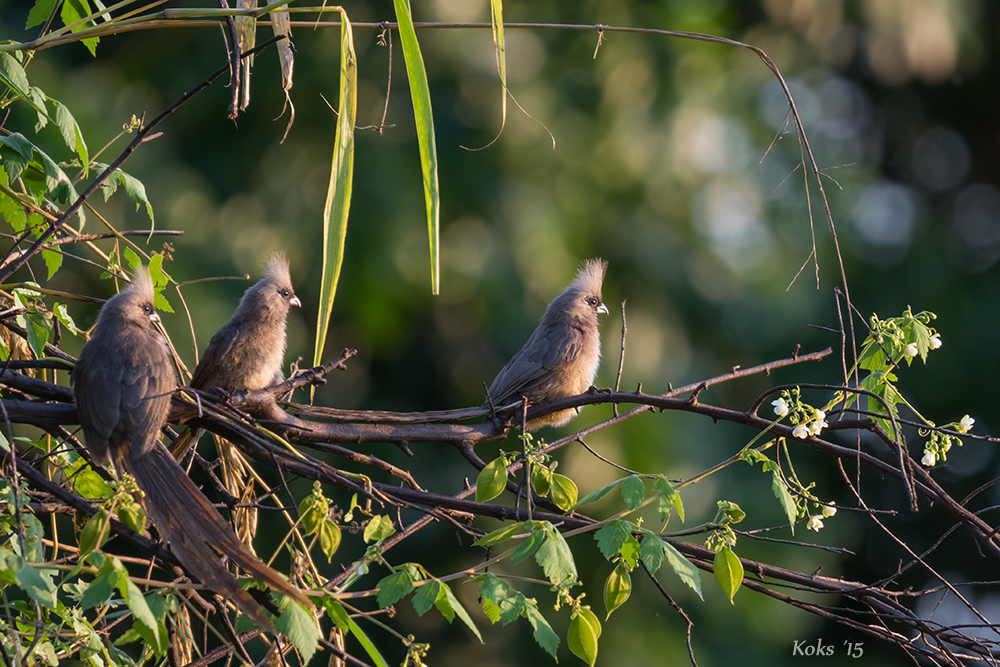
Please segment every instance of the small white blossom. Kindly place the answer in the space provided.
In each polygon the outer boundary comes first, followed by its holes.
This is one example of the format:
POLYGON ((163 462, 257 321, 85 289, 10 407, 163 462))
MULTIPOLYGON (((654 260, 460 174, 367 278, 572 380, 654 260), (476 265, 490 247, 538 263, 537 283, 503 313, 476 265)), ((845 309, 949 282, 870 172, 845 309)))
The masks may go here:
POLYGON ((937 349, 941 347, 943 342, 939 334, 934 334, 929 341, 929 347, 932 349, 937 349))
POLYGON ((933 467, 936 462, 936 457, 933 453, 929 451, 925 451, 924 455, 921 460, 922 464, 927 467, 933 467))
POLYGON ((817 532, 824 527, 821 515, 814 515, 809 518, 807 525, 807 529, 812 530, 817 532))
POLYGON ((367 574, 368 570, 368 563, 364 561, 359 561, 354 564, 354 569, 357 575, 360 576, 367 574))
POLYGON ((733 534, 727 534, 725 538, 726 543, 731 547, 736 545, 736 536, 733 534))
POLYGON ((913 343, 909 343, 904 350, 904 354, 909 357, 913 357, 917 356, 918 352, 917 346, 913 343))
POLYGON ((834 516, 837 512, 837 508, 832 506, 823 506, 822 511, 822 516, 825 518, 829 518, 834 516))
POLYGON ((947 452, 951 449, 952 445, 951 440, 949 439, 944 442, 943 447, 943 451, 947 452))
POLYGON ((826 413, 822 410, 816 409, 814 412, 815 419, 819 421, 824 421, 826 416, 826 413))
POLYGON ((775 414, 780 417, 783 417, 787 415, 789 411, 789 407, 788 406, 783 398, 779 398, 771 402, 774 407, 775 414))
POLYGON ((809 424, 809 430, 810 434, 814 436, 818 436, 824 428, 828 427, 829 425, 827 422, 820 419, 809 424))
POLYGON ((809 435, 809 429, 805 423, 800 423, 795 426, 792 433, 793 437, 801 439, 806 439, 809 435))
POLYGON ((968 415, 965 415, 960 421, 958 425, 957 430, 962 433, 966 433, 970 431, 973 426, 976 420, 968 415))

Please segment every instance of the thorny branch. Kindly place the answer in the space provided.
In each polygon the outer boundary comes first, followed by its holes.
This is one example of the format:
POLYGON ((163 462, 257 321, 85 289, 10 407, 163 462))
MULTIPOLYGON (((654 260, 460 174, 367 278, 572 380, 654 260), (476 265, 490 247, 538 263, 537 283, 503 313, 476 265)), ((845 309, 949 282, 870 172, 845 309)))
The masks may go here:
MULTIPOLYGON (((511 521, 532 519, 551 522, 564 531, 595 530, 599 522, 578 512, 562 515, 546 499, 534 498, 532 510, 471 500, 475 487, 450 495, 432 491, 433 485, 421 484, 410 472, 358 449, 369 443, 450 443, 477 469, 484 464, 474 453, 476 446, 504 438, 522 416, 500 413, 470 424, 415 420, 410 414, 393 423, 386 412, 373 413, 372 421, 365 421, 366 411, 338 413, 304 405, 278 403, 278 398, 295 389, 326 381, 327 375, 343 365, 356 351, 346 349, 334 362, 300 372, 281 385, 245 394, 198 392, 198 402, 192 401, 190 388, 175 394, 171 421, 184 421, 221 435, 263 466, 354 492, 386 509, 394 507, 418 511, 422 516, 381 545, 383 554, 420 530, 442 520, 463 527, 475 516, 511 521), (304 452, 303 448, 326 452, 404 481, 403 487, 345 473, 328 463, 304 452)), ((921 593, 895 584, 896 577, 872 584, 793 571, 744 558, 745 586, 803 610, 843 624, 941 664, 955 664, 959 659, 988 660, 1000 659, 1000 648, 955 627, 921 618, 899 601, 921 593), (806 593, 830 596, 830 604, 819 604, 802 598, 806 593), (921 645, 909 640, 913 632, 924 638, 921 645)), ((632 404, 638 406, 548 445, 549 452, 650 410, 686 412, 740 425, 813 448, 837 461, 858 461, 885 478, 906 479, 909 472, 898 465, 892 451, 893 439, 865 415, 833 421, 825 436, 794 441, 791 427, 756 415, 761 398, 744 412, 704 402, 705 390, 724 382, 788 365, 823 359, 830 349, 731 372, 661 394, 593 389, 582 395, 527 408, 527 420, 572 406, 632 404), (867 432, 884 445, 869 452, 841 445, 834 440, 841 431, 867 432)), ((2 406, 12 423, 32 424, 52 430, 77 421, 69 390, 8 368, 0 372, 0 384, 19 398, 3 398, 2 406)), ((923 467, 912 466, 913 484, 920 497, 946 511, 994 557, 1000 556, 1000 539, 994 527, 950 496, 923 467)), ((20 456, 17 468, 41 502, 57 502, 86 516, 96 511, 91 503, 48 479, 20 456)), ((113 521, 112 531, 153 557, 172 563, 171 552, 113 521)), ((711 572, 714 552, 699 545, 663 535, 674 547, 702 569, 711 572)), ((855 491, 856 508, 876 522, 878 513, 855 491)), ((329 580, 325 586, 333 592, 346 580, 349 570, 329 580)), ((926 553, 913 558, 918 567, 926 562, 926 553)), ((12 462, 10 453, 3 456, 5 470, 12 462)), ((517 487, 511 477, 507 488, 513 493, 517 487)))

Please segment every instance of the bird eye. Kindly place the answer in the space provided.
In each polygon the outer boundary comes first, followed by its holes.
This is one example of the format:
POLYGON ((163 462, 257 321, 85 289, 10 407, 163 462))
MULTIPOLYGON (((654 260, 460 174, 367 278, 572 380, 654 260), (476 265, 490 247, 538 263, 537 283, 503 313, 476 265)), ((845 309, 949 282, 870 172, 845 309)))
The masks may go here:
POLYGON ((148 304, 143 304, 142 308, 144 312, 148 314, 152 312, 152 307, 148 304))
POLYGON ((280 289, 280 293, 284 298, 288 298, 290 295, 290 291, 287 289, 282 289, 281 291, 280 289))
POLYGON ((599 301, 597 298, 593 297, 589 297, 588 299, 587 297, 587 303, 591 306, 595 306, 597 305, 599 301))

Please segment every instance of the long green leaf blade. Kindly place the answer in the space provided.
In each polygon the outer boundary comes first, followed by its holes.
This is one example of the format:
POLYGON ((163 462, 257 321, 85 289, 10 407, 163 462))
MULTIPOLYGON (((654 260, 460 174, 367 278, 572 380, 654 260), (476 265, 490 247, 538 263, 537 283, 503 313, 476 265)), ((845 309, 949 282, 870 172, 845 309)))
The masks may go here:
POLYGON ((398 24, 414 112, 423 179, 428 225, 432 289, 432 294, 438 294, 440 286, 439 233, 439 219, 440 199, 434 126, 428 82, 423 60, 414 29, 408 0, 393 0, 398 24))
POLYGON ((323 216, 324 249, 320 301, 318 312, 314 365, 320 365, 342 264, 352 189, 354 148, 354 133, 357 99, 357 67, 352 28, 345 11, 340 10, 342 18, 340 68, 340 109, 330 181, 323 216))

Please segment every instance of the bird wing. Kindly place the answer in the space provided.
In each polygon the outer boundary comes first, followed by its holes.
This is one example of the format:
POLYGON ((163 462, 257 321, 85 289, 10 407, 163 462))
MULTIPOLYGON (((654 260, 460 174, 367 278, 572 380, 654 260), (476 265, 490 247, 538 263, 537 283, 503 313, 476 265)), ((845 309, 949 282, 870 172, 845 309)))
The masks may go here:
POLYGON ((121 415, 119 407, 122 392, 121 369, 118 365, 96 365, 92 363, 89 355, 81 355, 74 370, 73 378, 77 408, 87 445, 101 464, 107 462, 109 442, 118 426, 121 415))
POLYGON ((134 455, 140 456, 148 450, 151 445, 159 440, 160 428, 169 410, 170 396, 175 386, 173 370, 159 334, 153 331, 138 334, 136 343, 132 346, 133 356, 121 364, 120 389, 120 404, 123 415, 124 438, 131 443, 134 455))
POLYGON ((221 360, 227 357, 234 343, 240 339, 241 332, 239 327, 231 322, 229 322, 217 331, 211 339, 196 368, 191 381, 190 386, 197 389, 208 389, 219 384, 216 376, 221 360))
POLYGON ((499 373, 488 391, 489 399, 497 406, 515 401, 549 379, 556 368, 561 365, 573 363, 580 354, 582 347, 582 332, 575 328, 571 327, 566 331, 559 332, 541 328, 535 331, 519 352, 515 354, 499 373))

